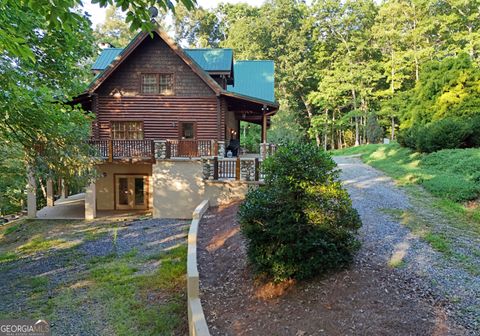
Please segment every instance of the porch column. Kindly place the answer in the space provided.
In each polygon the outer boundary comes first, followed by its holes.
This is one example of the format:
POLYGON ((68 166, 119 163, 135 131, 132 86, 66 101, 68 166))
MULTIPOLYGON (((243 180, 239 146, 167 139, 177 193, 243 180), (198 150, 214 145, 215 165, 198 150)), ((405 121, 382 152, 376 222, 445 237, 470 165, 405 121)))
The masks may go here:
POLYGON ((37 207, 36 200, 36 181, 33 173, 30 168, 28 168, 28 172, 27 197, 27 217, 30 218, 36 218, 37 207))
POLYGON ((85 194, 85 219, 88 220, 92 220, 96 218, 96 184, 97 183, 93 182, 87 186, 85 194))
POLYGON ((65 180, 63 178, 60 180, 61 190, 61 198, 64 199, 68 197, 67 186, 65 180))
POLYGON ((260 142, 264 143, 267 143, 267 118, 265 110, 262 115, 262 135, 261 137, 262 141, 260 142))
POLYGON ((46 195, 47 207, 53 207, 54 205, 53 185, 53 180, 50 178, 48 178, 46 184, 46 195))

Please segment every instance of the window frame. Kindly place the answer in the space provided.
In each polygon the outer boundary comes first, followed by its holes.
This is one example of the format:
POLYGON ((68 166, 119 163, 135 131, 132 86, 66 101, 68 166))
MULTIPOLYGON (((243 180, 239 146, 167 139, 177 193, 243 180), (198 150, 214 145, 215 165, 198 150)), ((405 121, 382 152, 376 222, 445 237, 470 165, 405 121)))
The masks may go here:
POLYGON ((179 121, 178 124, 178 139, 181 140, 197 140, 197 122, 195 121, 179 121), (183 125, 186 124, 192 124, 193 126, 193 138, 191 139, 183 139, 183 125))
POLYGON ((144 121, 140 120, 111 120, 110 123, 110 139, 115 140, 145 140, 145 136, 144 121), (114 137, 114 126, 112 126, 116 123, 125 123, 123 124, 130 123, 139 123, 141 128, 141 135, 142 135, 141 139, 136 139, 128 138, 127 135, 130 131, 128 130, 122 131, 125 133, 125 137, 123 139, 115 138, 114 137))
POLYGON ((140 75, 140 80, 139 91, 141 95, 152 96, 152 95, 169 96, 175 95, 175 75, 174 73, 166 72, 141 72, 140 75), (159 92, 155 93, 147 93, 143 91, 144 85, 144 75, 155 75, 156 77, 156 86, 159 92), (161 87, 160 80, 161 76, 170 76, 171 86, 171 92, 167 93, 162 93, 160 90, 160 85, 161 87))

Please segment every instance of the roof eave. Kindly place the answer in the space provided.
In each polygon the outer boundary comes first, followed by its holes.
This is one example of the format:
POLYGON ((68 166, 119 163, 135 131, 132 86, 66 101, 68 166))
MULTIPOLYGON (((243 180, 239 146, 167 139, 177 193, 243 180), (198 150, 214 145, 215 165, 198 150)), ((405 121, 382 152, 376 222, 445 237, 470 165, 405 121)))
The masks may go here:
POLYGON ((249 96, 229 91, 228 91, 223 90, 222 95, 229 96, 234 98, 246 100, 250 102, 266 105, 278 111, 279 105, 277 102, 273 102, 259 98, 249 96))

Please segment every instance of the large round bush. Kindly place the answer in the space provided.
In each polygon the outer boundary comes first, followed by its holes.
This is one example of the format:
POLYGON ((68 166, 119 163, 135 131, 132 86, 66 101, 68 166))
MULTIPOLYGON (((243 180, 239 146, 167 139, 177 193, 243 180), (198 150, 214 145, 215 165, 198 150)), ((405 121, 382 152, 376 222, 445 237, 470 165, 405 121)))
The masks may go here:
POLYGON ((358 214, 352 207, 350 198, 337 179, 338 175, 335 164, 328 154, 309 144, 295 144, 279 148, 276 154, 263 163, 263 170, 265 174, 265 186, 249 192, 244 203, 240 206, 239 217, 242 231, 247 239, 249 260, 257 273, 265 275, 277 281, 293 278, 304 279, 334 269, 343 267, 352 261, 353 255, 360 245, 355 235, 361 224, 358 214))

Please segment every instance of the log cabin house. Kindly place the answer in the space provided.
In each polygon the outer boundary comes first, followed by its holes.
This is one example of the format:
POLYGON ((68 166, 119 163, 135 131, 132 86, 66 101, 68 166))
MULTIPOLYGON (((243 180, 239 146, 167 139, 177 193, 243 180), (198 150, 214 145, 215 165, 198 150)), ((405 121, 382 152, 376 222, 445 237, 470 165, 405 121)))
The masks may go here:
POLYGON ((100 177, 87 188, 85 200, 85 215, 87 219, 96 217, 96 210, 153 210, 154 217, 188 218, 196 205, 202 200, 208 198, 213 205, 244 195, 249 186, 254 185, 260 179, 259 168, 262 157, 242 156, 239 150, 240 121, 262 125, 261 155, 265 156, 270 149, 267 139, 267 129, 271 117, 279 109, 274 97, 274 61, 234 61, 232 49, 182 49, 163 32, 157 31, 139 33, 125 49, 109 48, 103 50, 91 69, 96 76, 85 92, 73 101, 96 115, 92 127, 91 143, 99 160, 97 167, 100 177))

